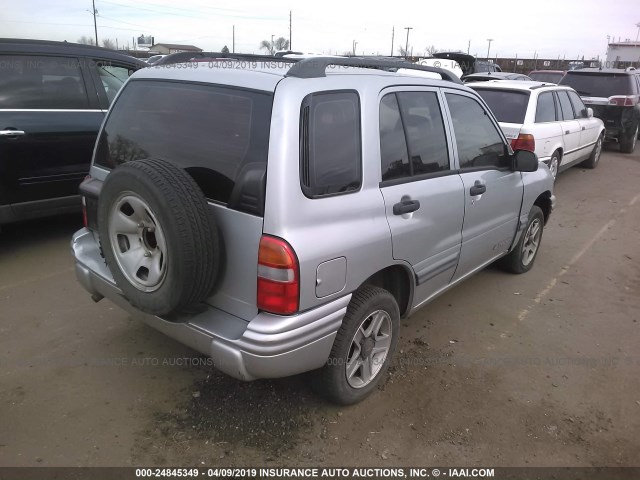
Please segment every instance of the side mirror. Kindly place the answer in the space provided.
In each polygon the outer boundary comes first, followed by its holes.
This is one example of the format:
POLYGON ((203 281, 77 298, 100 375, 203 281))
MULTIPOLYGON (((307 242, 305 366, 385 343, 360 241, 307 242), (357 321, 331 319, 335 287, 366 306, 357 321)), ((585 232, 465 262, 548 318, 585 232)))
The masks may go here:
POLYGON ((592 118, 594 116, 592 108, 586 108, 586 118, 592 118))
POLYGON ((513 155, 512 160, 513 170, 523 172, 532 172, 537 171, 539 163, 537 155, 533 152, 526 150, 517 150, 513 155))

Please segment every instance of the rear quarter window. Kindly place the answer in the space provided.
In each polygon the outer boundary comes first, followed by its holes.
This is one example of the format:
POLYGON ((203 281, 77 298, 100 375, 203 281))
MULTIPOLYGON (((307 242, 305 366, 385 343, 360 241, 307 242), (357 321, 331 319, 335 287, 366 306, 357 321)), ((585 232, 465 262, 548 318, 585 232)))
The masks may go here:
POLYGON ((99 140, 94 164, 110 169, 129 161, 151 158, 163 159, 187 170, 208 198, 251 213, 262 213, 264 202, 264 177, 266 170, 272 101, 272 94, 217 86, 168 81, 134 80, 127 84, 112 109, 99 140), (254 191, 245 191, 250 186, 254 191))
POLYGON ((300 173, 302 190, 306 196, 312 198, 347 193, 359 190, 361 183, 361 150, 360 105, 357 91, 335 91, 310 94, 302 101, 300 129, 300 173))

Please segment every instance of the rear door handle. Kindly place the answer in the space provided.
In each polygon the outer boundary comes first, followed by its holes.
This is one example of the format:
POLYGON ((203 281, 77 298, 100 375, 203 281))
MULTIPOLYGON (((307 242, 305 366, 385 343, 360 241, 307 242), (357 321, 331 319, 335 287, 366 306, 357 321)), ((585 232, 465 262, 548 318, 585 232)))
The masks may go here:
POLYGON ((570 130, 566 130, 565 133, 565 134, 569 135, 567 134, 570 134, 570 130))
POLYGON ((471 196, 475 196, 480 195, 486 192, 486 185, 476 182, 470 189, 470 194, 471 196))
POLYGON ((582 128, 582 132, 583 131, 587 128, 583 126, 582 128))
POLYGON ((5 130, 0 130, 0 136, 5 137, 20 136, 24 136, 26 133, 23 131, 17 130, 7 129, 5 130))
POLYGON ((420 207, 420 202, 417 200, 403 200, 393 206, 393 215, 401 215, 417 211, 420 207))

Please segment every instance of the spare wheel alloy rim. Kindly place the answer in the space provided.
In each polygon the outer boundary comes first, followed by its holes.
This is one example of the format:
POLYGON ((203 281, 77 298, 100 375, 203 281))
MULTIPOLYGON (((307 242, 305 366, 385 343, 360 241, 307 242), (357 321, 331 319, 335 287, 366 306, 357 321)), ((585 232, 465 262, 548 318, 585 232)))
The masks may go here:
POLYGON ((119 268, 129 282, 139 290, 145 292, 153 292, 161 287, 166 277, 168 263, 166 242, 164 234, 155 214, 146 201, 132 192, 127 192, 122 194, 112 206, 109 216, 109 233, 112 250, 119 268))

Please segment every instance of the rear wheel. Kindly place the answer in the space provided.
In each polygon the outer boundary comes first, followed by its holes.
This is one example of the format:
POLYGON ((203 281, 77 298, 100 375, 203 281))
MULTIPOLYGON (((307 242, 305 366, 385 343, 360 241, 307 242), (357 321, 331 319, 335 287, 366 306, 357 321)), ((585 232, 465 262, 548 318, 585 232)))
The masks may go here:
POLYGON ((367 397, 376 387, 385 375, 397 344, 399 328, 399 309, 394 297, 387 290, 367 285, 355 292, 349 305, 341 327, 338 332, 329 358, 324 367, 313 373, 312 384, 315 392, 335 403, 346 405, 358 402, 367 397))
POLYGON ((639 127, 637 123, 634 129, 629 132, 620 139, 620 148, 621 152, 626 153, 633 153, 636 143, 639 131, 639 127))
POLYGON ((598 165, 600 158, 602 150, 603 140, 603 135, 600 135, 589 158, 582 162, 582 166, 586 168, 593 169, 598 165))

